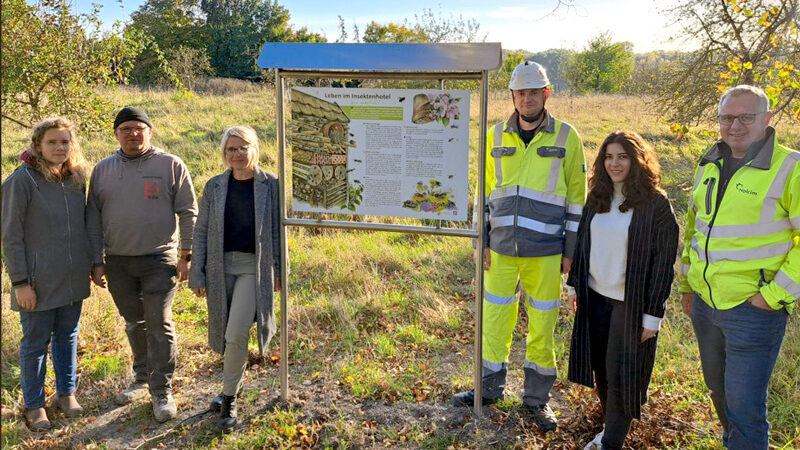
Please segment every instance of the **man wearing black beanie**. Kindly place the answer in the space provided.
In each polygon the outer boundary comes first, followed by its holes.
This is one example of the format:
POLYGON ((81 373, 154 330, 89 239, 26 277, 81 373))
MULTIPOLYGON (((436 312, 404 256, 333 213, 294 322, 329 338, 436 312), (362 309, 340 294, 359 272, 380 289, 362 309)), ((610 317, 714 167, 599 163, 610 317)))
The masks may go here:
POLYGON ((86 213, 87 231, 93 254, 92 280, 99 286, 108 288, 120 313, 126 321, 126 331, 132 351, 135 381, 115 397, 116 402, 122 405, 144 397, 149 386, 155 418, 159 423, 174 418, 178 412, 172 394, 172 380, 177 358, 176 335, 172 318, 172 306, 177 283, 188 277, 193 229, 197 211, 197 205, 188 168, 180 158, 151 145, 152 124, 147 114, 139 108, 128 106, 119 111, 114 121, 114 134, 120 146, 114 154, 100 161, 92 171, 86 213))
POLYGON ((115 119, 114 124, 115 131, 123 122, 132 121, 136 121, 141 122, 145 124, 152 129, 152 124, 149 118, 145 112, 139 108, 130 106, 126 106, 119 111, 115 119))

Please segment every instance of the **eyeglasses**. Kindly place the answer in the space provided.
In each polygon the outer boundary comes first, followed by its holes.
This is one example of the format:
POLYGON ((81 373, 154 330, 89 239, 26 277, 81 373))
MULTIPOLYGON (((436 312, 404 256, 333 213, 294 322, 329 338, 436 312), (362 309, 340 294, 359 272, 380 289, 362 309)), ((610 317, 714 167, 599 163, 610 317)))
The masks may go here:
POLYGON ((746 125, 754 123, 757 116, 765 113, 767 111, 763 111, 758 113, 746 113, 737 115, 733 115, 727 114, 718 115, 718 120, 720 124, 725 125, 733 125, 734 120, 738 119, 740 123, 746 125))
POLYGON ((143 134, 149 127, 145 126, 143 127, 122 127, 118 128, 119 132, 125 135, 130 135, 134 133, 135 132, 141 134, 143 134))
POLYGON ((249 151, 251 147, 247 145, 239 147, 231 147, 225 148, 225 152, 228 154, 242 153, 246 153, 245 154, 249 151))

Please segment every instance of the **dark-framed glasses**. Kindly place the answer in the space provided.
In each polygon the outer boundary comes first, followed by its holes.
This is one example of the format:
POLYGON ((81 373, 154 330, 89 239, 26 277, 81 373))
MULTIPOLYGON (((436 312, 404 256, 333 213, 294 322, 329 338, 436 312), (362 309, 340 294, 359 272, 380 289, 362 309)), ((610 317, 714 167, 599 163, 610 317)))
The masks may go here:
POLYGON ((738 119, 740 123, 746 125, 754 123, 756 118, 760 115, 764 114, 767 111, 763 111, 758 113, 745 113, 737 115, 726 114, 722 114, 718 115, 718 120, 720 124, 725 125, 733 125, 734 120, 738 119))

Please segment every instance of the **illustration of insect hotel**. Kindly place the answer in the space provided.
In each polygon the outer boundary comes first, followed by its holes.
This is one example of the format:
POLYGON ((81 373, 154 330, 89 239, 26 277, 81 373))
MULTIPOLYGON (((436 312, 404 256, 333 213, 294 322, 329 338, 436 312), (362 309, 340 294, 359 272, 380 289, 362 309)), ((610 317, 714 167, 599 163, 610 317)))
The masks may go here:
POLYGON ((293 164, 292 175, 294 198, 308 203, 312 206, 328 209, 348 205, 348 189, 347 148, 355 146, 355 142, 348 139, 350 119, 337 104, 307 94, 293 88, 290 92, 291 106, 291 120, 287 127, 287 137, 292 147, 292 158, 293 164))

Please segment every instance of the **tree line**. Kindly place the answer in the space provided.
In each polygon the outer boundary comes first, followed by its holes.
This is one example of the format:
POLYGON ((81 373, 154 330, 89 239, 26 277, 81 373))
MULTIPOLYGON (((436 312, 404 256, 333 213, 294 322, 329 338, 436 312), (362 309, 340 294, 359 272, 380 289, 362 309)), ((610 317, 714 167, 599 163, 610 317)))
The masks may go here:
MULTIPOLYGON (((108 30, 103 30, 97 7, 89 14, 73 15, 67 0, 40 0, 33 5, 24 0, 5 0, 2 9, 2 117, 26 127, 47 114, 73 114, 86 130, 104 126, 111 102, 96 87, 122 84, 169 85, 185 90, 204 77, 211 76, 270 82, 271 77, 255 65, 264 42, 328 42, 326 37, 290 23, 290 12, 275 0, 146 0, 124 24, 117 22, 108 30)), ((738 83, 753 83, 764 87, 779 115, 800 120, 800 34, 798 30, 798 0, 674 0, 667 12, 684 31, 674 38, 699 48, 691 51, 633 53, 631 43, 615 41, 610 31, 592 37, 581 50, 553 49, 536 53, 519 50, 504 50, 502 66, 490 75, 492 89, 506 89, 513 68, 524 59, 533 59, 547 67, 554 89, 578 94, 594 92, 650 96, 664 112, 667 119, 682 124, 693 124, 713 116, 719 92, 738 83)), ((338 42, 483 42, 479 21, 425 9, 411 20, 383 23, 372 21, 362 31, 355 24, 348 28, 340 15, 338 42)))

